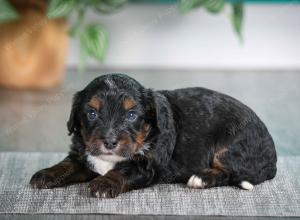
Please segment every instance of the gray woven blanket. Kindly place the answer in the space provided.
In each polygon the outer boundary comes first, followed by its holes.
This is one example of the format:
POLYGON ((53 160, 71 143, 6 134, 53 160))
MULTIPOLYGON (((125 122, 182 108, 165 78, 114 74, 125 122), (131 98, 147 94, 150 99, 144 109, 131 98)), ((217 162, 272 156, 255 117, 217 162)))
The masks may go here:
POLYGON ((222 187, 202 190, 198 189, 191 189, 182 184, 163 184, 145 189, 132 191, 124 194, 114 199, 100 199, 88 197, 87 184, 78 184, 63 188, 40 190, 35 190, 31 189, 28 183, 33 173, 38 170, 58 162, 67 155, 59 153, 0 153, 0 213, 94 213, 119 214, 172 215, 211 215, 234 216, 300 216, 300 157, 280 157, 278 163, 278 173, 275 179, 254 187, 256 188, 252 191, 246 191, 230 187, 222 187))

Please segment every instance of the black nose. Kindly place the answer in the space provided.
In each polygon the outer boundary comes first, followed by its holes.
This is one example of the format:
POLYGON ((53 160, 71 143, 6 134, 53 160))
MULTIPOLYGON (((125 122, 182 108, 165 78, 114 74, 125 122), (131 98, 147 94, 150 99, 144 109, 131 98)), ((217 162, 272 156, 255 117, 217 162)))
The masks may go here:
POLYGON ((114 149, 117 145, 118 142, 115 140, 105 140, 104 143, 105 148, 110 149, 114 149))

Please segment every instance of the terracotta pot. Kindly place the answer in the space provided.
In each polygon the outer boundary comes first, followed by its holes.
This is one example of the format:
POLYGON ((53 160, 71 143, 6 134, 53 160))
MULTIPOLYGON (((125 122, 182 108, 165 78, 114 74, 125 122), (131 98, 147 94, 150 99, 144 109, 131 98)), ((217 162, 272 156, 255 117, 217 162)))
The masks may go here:
POLYGON ((56 86, 62 81, 64 74, 65 60, 68 43, 67 29, 67 25, 66 21, 61 19, 51 20, 47 19, 46 15, 46 2, 40 1, 23 1, 17 0, 12 2, 20 15, 20 19, 16 21, 0 24, 0 85, 11 88, 36 88, 40 89, 45 88, 50 88, 56 86))

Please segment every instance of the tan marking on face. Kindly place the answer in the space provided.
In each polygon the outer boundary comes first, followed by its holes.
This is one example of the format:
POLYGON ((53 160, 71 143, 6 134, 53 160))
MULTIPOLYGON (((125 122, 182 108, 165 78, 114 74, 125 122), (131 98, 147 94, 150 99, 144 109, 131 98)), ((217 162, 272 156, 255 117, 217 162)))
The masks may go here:
POLYGON ((141 132, 137 134, 135 141, 138 146, 144 145, 143 144, 143 142, 145 137, 144 132, 141 132))
POLYGON ((148 124, 144 124, 143 127, 142 131, 138 133, 135 140, 136 144, 136 148, 141 147, 143 146, 145 138, 146 138, 148 134, 150 129, 150 125, 148 124))
POLYGON ((136 104, 131 98, 127 97, 123 100, 123 108, 126 110, 128 110, 134 107, 136 104))
POLYGON ((143 130, 138 133, 137 134, 135 139, 134 142, 133 142, 129 136, 125 135, 119 140, 119 146, 115 151, 117 155, 120 155, 124 157, 129 157, 127 156, 133 155, 141 148, 144 146, 144 141, 146 138, 150 130, 150 125, 148 124, 144 124, 142 129, 143 130))
POLYGON ((102 102, 100 98, 96 96, 92 97, 90 101, 88 103, 89 106, 97 110, 98 111, 99 111, 102 105, 102 102))
POLYGON ((119 140, 120 145, 129 146, 131 143, 130 137, 128 136, 123 136, 120 140, 120 142, 119 140))

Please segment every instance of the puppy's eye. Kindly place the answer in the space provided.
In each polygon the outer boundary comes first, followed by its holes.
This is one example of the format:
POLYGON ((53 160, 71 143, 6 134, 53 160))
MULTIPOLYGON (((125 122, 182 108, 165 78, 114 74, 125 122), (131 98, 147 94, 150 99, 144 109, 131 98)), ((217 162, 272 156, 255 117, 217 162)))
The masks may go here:
POLYGON ((127 119, 130 121, 134 121, 137 117, 137 113, 134 111, 129 111, 127 114, 127 119))
POLYGON ((94 110, 92 109, 88 111, 87 114, 87 118, 91 121, 95 120, 97 117, 97 112, 94 110))

